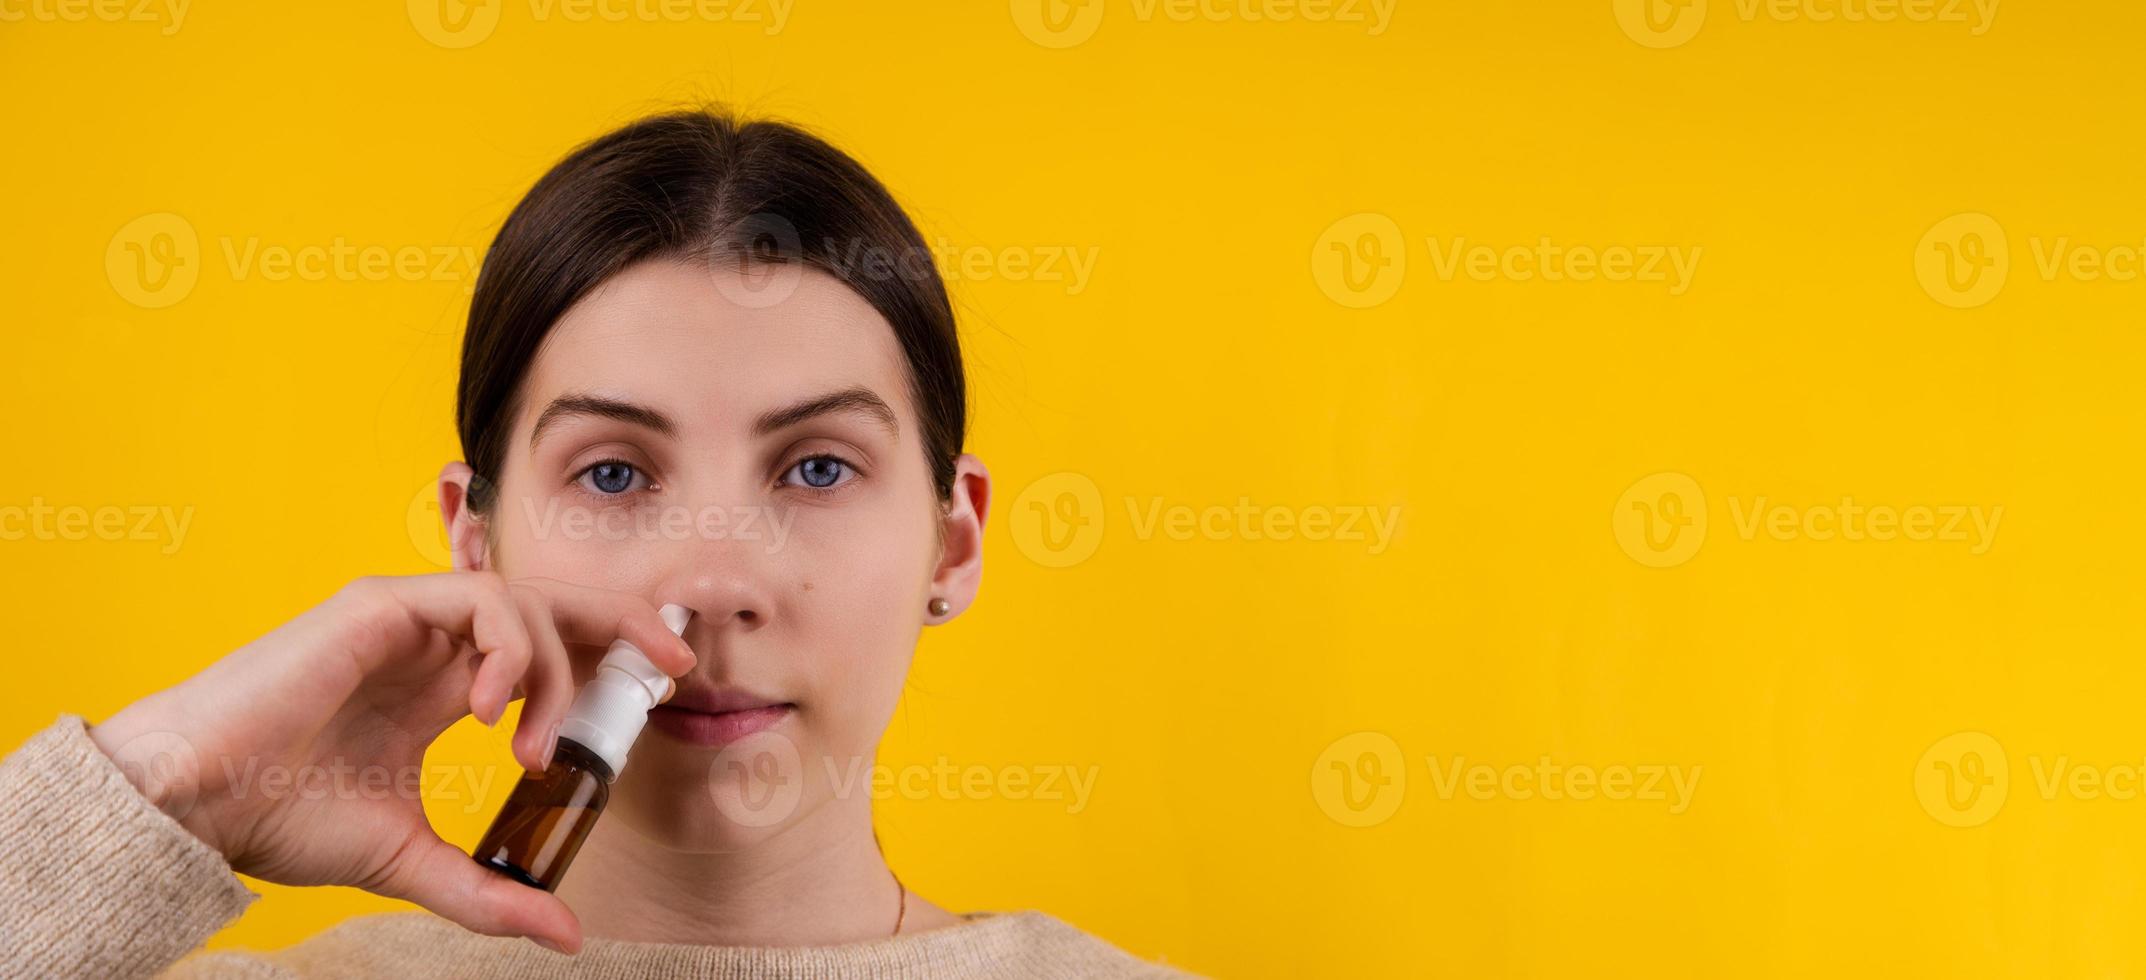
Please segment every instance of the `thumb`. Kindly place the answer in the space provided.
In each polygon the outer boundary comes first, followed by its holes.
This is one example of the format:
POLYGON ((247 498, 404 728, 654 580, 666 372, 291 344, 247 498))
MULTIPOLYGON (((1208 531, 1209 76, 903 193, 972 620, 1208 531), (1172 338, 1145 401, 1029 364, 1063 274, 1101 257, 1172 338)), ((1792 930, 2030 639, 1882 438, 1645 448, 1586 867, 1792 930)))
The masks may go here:
POLYGON ((367 885, 368 890, 390 897, 408 900, 477 933, 500 936, 525 936, 569 954, 580 951, 582 935, 577 916, 552 893, 521 884, 476 862, 470 855, 439 838, 429 827, 419 826, 397 850, 377 883, 367 885))

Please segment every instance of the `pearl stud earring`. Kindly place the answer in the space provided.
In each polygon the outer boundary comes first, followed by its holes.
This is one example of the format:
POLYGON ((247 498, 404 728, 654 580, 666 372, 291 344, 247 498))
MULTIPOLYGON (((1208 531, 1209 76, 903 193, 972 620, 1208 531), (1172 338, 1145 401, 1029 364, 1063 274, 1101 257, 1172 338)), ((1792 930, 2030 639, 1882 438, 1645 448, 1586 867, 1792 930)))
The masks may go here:
POLYGON ((950 604, 945 598, 932 598, 928 605, 928 611, 935 616, 942 616, 947 614, 950 609, 950 604))

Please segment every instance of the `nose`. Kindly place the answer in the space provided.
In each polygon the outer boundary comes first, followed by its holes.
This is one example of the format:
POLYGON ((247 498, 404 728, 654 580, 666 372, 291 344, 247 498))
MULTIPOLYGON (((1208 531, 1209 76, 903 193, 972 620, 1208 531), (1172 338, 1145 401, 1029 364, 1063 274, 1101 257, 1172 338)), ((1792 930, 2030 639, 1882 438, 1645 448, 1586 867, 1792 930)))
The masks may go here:
POLYGON ((690 631, 751 632, 767 623, 773 604, 766 571, 747 541, 714 540, 691 542, 679 557, 680 563, 662 590, 662 601, 678 603, 696 611, 690 631))

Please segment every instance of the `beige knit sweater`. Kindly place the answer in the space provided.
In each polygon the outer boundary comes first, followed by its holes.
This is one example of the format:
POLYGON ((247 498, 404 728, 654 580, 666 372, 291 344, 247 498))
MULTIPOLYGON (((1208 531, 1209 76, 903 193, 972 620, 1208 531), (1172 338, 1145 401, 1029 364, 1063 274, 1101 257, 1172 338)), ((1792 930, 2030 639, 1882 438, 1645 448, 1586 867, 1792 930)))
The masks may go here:
POLYGON ((8 830, 0 856, 0 977, 393 977, 397 980, 495 977, 647 978, 681 976, 728 978, 1166 978, 1192 975, 1142 960, 1043 912, 971 913, 963 924, 883 940, 822 947, 766 948, 633 942, 588 938, 578 955, 551 953, 524 939, 482 936, 429 913, 410 912, 358 917, 287 949, 271 952, 200 951, 198 947, 260 896, 243 885, 222 856, 151 805, 89 738, 83 717, 65 714, 0 763, 0 826, 8 830))

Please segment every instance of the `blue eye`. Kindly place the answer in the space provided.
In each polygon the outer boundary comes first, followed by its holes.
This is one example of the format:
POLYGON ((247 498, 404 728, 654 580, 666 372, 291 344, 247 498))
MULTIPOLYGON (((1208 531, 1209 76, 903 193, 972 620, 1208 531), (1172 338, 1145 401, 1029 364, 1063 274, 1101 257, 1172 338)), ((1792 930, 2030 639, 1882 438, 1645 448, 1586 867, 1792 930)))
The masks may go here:
POLYGON ((784 483, 797 482, 814 489, 829 489, 854 474, 848 464, 837 458, 829 456, 815 456, 800 461, 785 474, 784 483))
POLYGON ((611 461, 596 464, 583 471, 581 479, 583 483, 596 493, 607 495, 623 494, 633 488, 638 481, 638 474, 634 467, 626 463, 611 461))

